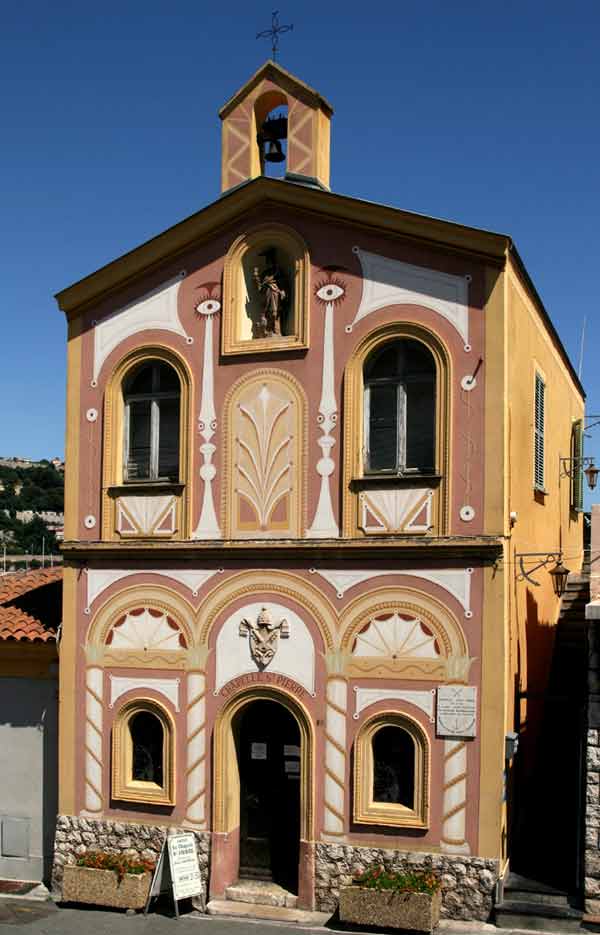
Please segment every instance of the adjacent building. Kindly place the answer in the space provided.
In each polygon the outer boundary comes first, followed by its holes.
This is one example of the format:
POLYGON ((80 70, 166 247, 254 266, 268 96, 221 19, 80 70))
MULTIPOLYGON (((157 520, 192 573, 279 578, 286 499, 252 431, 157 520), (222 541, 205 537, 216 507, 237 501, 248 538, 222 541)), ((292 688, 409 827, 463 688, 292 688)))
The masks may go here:
POLYGON ((222 109, 222 193, 212 204, 57 295, 69 326, 63 628, 61 645, 60 788, 56 882, 78 846, 154 849, 169 825, 196 831, 211 900, 234 897, 238 879, 272 880, 297 897, 299 907, 333 909, 339 886, 374 857, 391 864, 430 864, 444 872, 444 913, 454 917, 487 919, 510 858, 514 836, 507 809, 515 734, 520 736, 524 783, 535 748, 537 695, 544 690, 559 602, 547 571, 562 557, 573 571, 581 565, 581 478, 572 468, 581 442, 584 392, 510 237, 335 194, 330 189, 330 103, 274 62, 267 62, 222 109))

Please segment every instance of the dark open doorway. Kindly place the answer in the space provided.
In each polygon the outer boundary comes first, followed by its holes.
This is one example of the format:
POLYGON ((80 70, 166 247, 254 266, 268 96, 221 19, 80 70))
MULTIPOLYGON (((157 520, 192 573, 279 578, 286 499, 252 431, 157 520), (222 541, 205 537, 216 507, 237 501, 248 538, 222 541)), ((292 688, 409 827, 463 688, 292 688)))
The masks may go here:
POLYGON ((300 730, 295 718, 284 706, 270 700, 257 700, 247 705, 240 713, 236 734, 240 781, 240 878, 273 881, 292 893, 298 893, 298 865, 299 857, 301 769, 300 760, 300 730))

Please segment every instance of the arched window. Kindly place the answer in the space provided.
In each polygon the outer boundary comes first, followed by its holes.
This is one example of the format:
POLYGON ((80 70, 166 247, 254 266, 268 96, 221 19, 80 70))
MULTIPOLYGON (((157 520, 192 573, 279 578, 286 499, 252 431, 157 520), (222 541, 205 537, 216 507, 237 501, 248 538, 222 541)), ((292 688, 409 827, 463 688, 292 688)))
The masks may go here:
POLYGON ((164 738, 162 725, 156 716, 147 711, 142 711, 133 715, 129 721, 130 742, 132 751, 131 764, 132 781, 147 781, 162 786, 163 782, 163 760, 164 738))
POLYGON ((356 740, 355 757, 354 820, 359 823, 417 827, 428 827, 428 784, 429 762, 428 739, 417 722, 405 715, 387 713, 375 716, 361 730, 356 740))
POLYGON ((178 376, 174 369, 162 361, 147 361, 136 368, 127 377, 123 386, 123 394, 125 415, 124 424, 124 479, 126 481, 179 481, 180 417, 180 402, 181 390, 178 376))
POLYGON ((364 432, 365 472, 394 474, 435 473, 436 368, 433 356, 422 342, 411 339, 400 339, 377 348, 366 360, 363 373, 364 397, 364 432))
POLYGON ((124 706, 118 714, 113 730, 113 760, 112 799, 164 805, 173 804, 174 774, 174 732, 172 722, 166 711, 154 701, 136 701, 124 706))

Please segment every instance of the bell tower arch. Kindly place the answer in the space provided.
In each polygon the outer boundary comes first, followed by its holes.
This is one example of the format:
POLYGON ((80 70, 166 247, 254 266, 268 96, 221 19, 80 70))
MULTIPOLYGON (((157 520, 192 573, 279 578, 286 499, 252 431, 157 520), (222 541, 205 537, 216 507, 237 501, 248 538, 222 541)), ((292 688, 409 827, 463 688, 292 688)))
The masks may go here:
POLYGON ((222 192, 265 173, 265 161, 286 161, 285 179, 309 182, 328 190, 330 178, 330 121, 334 109, 319 93, 269 59, 219 112, 222 123, 222 192), (287 109, 287 118, 271 115, 275 108, 287 109))

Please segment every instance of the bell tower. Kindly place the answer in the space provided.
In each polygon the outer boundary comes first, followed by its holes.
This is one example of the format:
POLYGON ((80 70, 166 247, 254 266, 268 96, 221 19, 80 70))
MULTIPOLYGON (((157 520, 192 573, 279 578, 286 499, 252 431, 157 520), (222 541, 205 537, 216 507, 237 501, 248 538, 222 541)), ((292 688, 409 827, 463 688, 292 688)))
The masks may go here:
POLYGON ((330 170, 330 120, 333 113, 332 107, 320 94, 292 75, 275 62, 269 59, 219 112, 222 123, 222 193, 265 172, 266 164, 286 161, 285 178, 291 181, 305 181, 329 190, 330 170), (269 116, 278 107, 287 108, 287 117, 279 115, 269 116))

